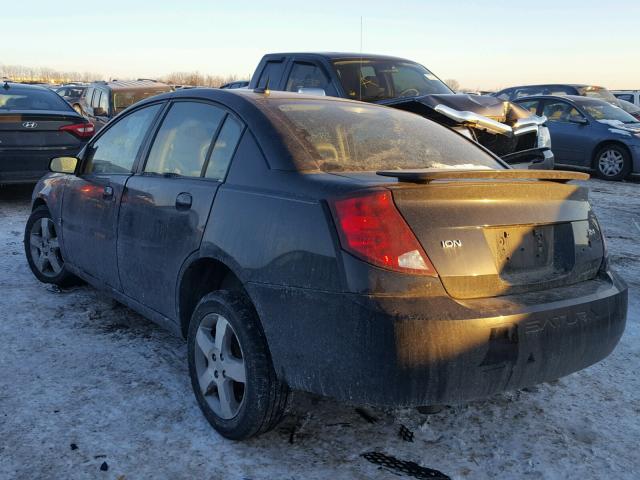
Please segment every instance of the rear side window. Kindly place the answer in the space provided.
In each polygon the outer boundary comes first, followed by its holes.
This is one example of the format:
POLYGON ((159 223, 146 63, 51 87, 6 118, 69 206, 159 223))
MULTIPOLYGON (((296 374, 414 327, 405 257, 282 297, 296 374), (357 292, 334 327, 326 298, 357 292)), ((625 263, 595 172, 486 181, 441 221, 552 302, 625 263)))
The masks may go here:
POLYGON ((440 169, 461 168, 500 169, 504 168, 498 161, 470 141, 442 126, 418 115, 390 108, 363 103, 331 100, 295 100, 265 99, 258 103, 272 122, 291 153, 295 163, 294 170, 318 170, 326 172, 353 171, 371 171, 393 169, 440 169))
POLYGON ((228 115, 222 128, 215 142, 207 168, 205 177, 221 181, 225 178, 228 168, 242 133, 243 126, 240 122, 230 115, 228 115))
POLYGON ((283 61, 267 61, 260 77, 258 81, 258 88, 266 88, 267 84, 273 88, 278 81, 281 77, 283 73, 283 61))
POLYGON ((327 77, 319 66, 308 63, 295 62, 293 66, 285 89, 286 91, 297 92, 301 88, 319 88, 325 90, 329 81, 327 77))
POLYGON ((99 90, 96 90, 92 100, 91 106, 94 108, 96 108, 100 106, 101 96, 105 93, 99 90))
POLYGON ((224 110, 209 104, 194 102, 178 102, 173 104, 165 118, 157 134, 147 160, 144 171, 154 173, 168 173, 191 177, 200 177, 207 157, 212 140, 226 114, 224 110))
POLYGON ((574 107, 566 102, 558 101, 549 101, 544 107, 542 114, 550 121, 561 122, 569 122, 572 120, 584 118, 582 114, 574 107))
POLYGON ((8 90, 0 89, 0 111, 9 110, 61 110, 68 111, 71 107, 56 93, 50 90, 18 88, 11 87, 8 90))
POLYGON ((109 108, 109 104, 108 100, 109 95, 108 92, 102 92, 99 103, 99 107, 103 109, 105 113, 108 113, 109 108))
POLYGON ((634 95, 632 94, 615 94, 616 98, 627 101, 631 103, 634 103, 634 95))
POLYGON ((107 131, 98 138, 91 148, 92 152, 85 169, 85 173, 115 173, 122 174, 131 173, 138 152, 148 130, 160 108, 160 103, 136 111, 122 118, 109 126, 107 131))
POLYGON ((91 103, 93 94, 95 90, 93 87, 91 87, 87 89, 85 93, 84 98, 87 104, 90 105, 91 103))

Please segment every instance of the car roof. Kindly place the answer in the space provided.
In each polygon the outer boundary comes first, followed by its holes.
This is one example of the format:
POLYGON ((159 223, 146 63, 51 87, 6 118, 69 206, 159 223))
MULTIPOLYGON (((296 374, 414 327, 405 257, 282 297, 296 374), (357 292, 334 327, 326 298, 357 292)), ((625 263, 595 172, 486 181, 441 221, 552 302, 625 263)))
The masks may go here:
MULTIPOLYGON (((172 92, 168 92, 153 96, 136 103, 136 106, 160 100, 176 98, 185 98, 206 99, 223 103, 236 104, 251 104, 256 105, 272 99, 277 100, 289 99, 294 100, 311 100, 329 102, 354 103, 362 107, 362 102, 331 96, 316 96, 284 91, 272 91, 274 90, 261 91, 257 89, 226 89, 202 87, 196 87, 188 89, 180 89, 172 92)), ((366 104, 370 105, 378 106, 374 104, 366 104)))
POLYGON ((26 84, 11 82, 1 82, 0 88, 0 92, 15 91, 23 91, 36 90, 52 91, 49 87, 41 86, 43 85, 26 84), (4 85, 6 85, 10 88, 4 88, 4 85))
POLYGON ((545 84, 531 84, 515 86, 505 88, 501 89, 498 93, 503 92, 507 90, 510 90, 522 88, 529 88, 550 87, 557 87, 566 86, 576 88, 584 88, 588 87, 595 88, 605 88, 597 85, 582 84, 570 83, 547 83, 545 84))
POLYGON ((606 103, 610 103, 600 98, 586 96, 570 95, 536 95, 534 96, 529 96, 521 97, 517 99, 513 100, 513 103, 520 103, 525 101, 540 100, 548 99, 555 100, 564 100, 572 102, 578 104, 598 102, 606 103))
POLYGON ((339 52, 287 52, 283 53, 271 53, 264 56, 270 58, 274 57, 291 56, 313 56, 325 59, 331 61, 338 60, 357 59, 372 60, 370 59, 379 60, 387 60, 404 61, 414 63, 416 62, 404 58, 386 55, 374 54, 339 52))
POLYGON ((97 86, 105 86, 113 90, 124 90, 143 89, 147 89, 150 87, 170 87, 169 85, 164 83, 153 80, 141 79, 139 80, 119 80, 105 81, 93 82, 90 86, 96 87, 97 86))

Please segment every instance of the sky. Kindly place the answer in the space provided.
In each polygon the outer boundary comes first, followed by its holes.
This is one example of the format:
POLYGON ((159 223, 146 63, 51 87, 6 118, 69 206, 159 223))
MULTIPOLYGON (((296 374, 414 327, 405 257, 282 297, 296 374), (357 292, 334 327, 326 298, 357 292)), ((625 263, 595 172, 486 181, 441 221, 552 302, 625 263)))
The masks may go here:
POLYGON ((518 84, 559 82, 597 84, 613 89, 640 89, 640 0, 470 1, 350 1, 346 0, 233 2, 180 0, 75 2, 31 0, 27 2, 7 0, 0 9, 0 64, 53 68, 58 70, 95 72, 107 78, 155 78, 177 71, 198 71, 204 74, 250 76, 263 54, 280 51, 336 51, 359 52, 361 48, 360 26, 362 17, 362 50, 367 53, 391 54, 419 62, 443 79, 456 79, 464 87, 474 89, 494 89, 518 84))

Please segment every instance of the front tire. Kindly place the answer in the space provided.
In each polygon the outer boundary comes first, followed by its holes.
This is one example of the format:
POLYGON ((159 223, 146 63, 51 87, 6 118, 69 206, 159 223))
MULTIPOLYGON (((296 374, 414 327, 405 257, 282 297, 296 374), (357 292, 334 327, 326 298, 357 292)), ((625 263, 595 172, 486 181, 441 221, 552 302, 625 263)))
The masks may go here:
POLYGON ((606 180, 621 180, 627 177, 631 170, 631 159, 627 150, 622 146, 615 144, 608 144, 599 149, 595 156, 595 167, 599 177, 606 180))
POLYGON ((58 230, 47 207, 41 205, 32 212, 27 222, 25 229, 24 244, 27 261, 32 272, 41 282, 53 284, 61 287, 70 286, 79 280, 68 271, 60 249, 58 230))
POLYGON ((288 396, 288 387, 276 377, 266 340, 254 308, 245 296, 235 292, 219 291, 205 295, 196 307, 191 319, 187 340, 189 372, 193 389, 198 403, 206 419, 224 437, 235 440, 243 440, 270 430, 276 426, 285 412, 288 396))

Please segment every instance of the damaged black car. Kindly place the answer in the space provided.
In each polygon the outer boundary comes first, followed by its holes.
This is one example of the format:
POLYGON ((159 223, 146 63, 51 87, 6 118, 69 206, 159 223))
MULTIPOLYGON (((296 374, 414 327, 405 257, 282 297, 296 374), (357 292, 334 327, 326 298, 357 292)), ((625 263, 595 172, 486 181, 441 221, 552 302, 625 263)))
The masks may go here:
POLYGON ((136 104, 113 119, 77 157, 54 158, 51 172, 37 184, 24 238, 27 261, 40 281, 65 286, 79 277, 187 340, 189 369, 194 395, 207 420, 224 436, 241 440, 275 428, 284 413, 290 388, 360 404, 407 407, 462 402, 559 378, 598 362, 613 350, 626 326, 627 286, 608 265, 602 233, 589 203, 587 188, 569 181, 589 178, 585 173, 512 169, 474 142, 433 121, 400 110, 348 100, 280 92, 258 93, 248 90, 189 89, 156 96, 136 104))

